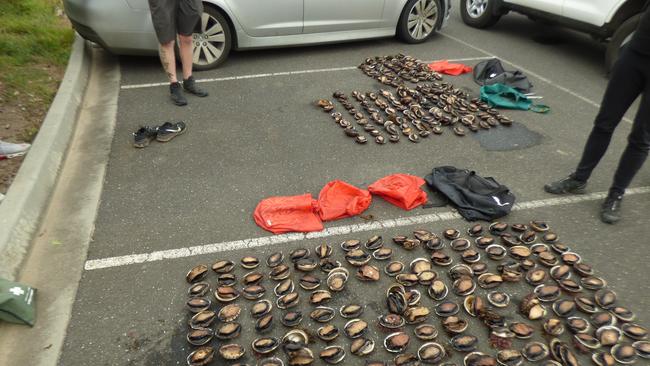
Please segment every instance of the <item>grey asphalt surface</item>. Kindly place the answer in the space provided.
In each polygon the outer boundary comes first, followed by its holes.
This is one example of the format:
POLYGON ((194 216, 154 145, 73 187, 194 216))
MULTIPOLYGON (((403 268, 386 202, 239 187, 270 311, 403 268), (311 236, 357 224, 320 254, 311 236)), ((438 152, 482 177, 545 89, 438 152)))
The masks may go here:
MULTIPOLYGON (((355 70, 203 83, 210 94, 206 99, 189 98, 190 106, 181 109, 168 103, 166 87, 121 90, 116 130, 93 241, 89 249, 89 260, 270 235, 256 226, 251 216, 258 201, 268 196, 317 193, 329 180, 340 179, 361 187, 391 173, 406 173, 423 176, 436 166, 451 165, 472 169, 510 186, 520 202, 552 197, 541 190, 543 183, 572 171, 597 110, 583 98, 599 103, 606 83, 603 64, 604 47, 584 35, 535 23, 521 16, 509 15, 488 32, 467 28, 455 12, 444 32, 422 45, 406 45, 390 39, 336 45, 233 53, 227 63, 217 70, 195 73, 198 79, 276 72, 355 66, 368 57, 402 52, 424 60, 466 58, 496 55, 545 78, 530 76, 536 91, 553 110, 546 115, 518 111, 505 113, 518 122, 514 135, 532 147, 493 151, 512 142, 504 128, 488 131, 489 136, 457 138, 448 132, 414 144, 403 141, 396 145, 358 145, 346 138, 327 115, 312 107, 313 100, 330 96, 334 90, 377 90, 381 85, 355 70), (142 124, 153 124, 172 118, 188 121, 189 132, 166 144, 154 143, 146 149, 132 149, 130 132, 142 124), (555 45, 536 42, 540 37, 562 41, 555 45), (566 88, 584 98, 566 93, 566 88)), ((59 365, 183 365, 188 351, 185 339, 185 272, 196 264, 254 254, 262 258, 273 251, 316 246, 322 239, 245 251, 239 251, 89 271, 84 273, 59 365)), ((513 212, 506 221, 513 223, 538 219, 547 220, 564 241, 585 258, 619 295, 620 303, 636 312, 639 324, 650 325, 647 277, 648 194, 640 194, 625 200, 625 219, 617 226, 602 225, 597 217, 599 201, 513 212)), ((380 284, 362 285, 352 278, 345 293, 331 304, 338 306, 345 302, 367 302, 363 319, 373 323, 384 302, 377 294, 388 283, 385 277, 380 284)), ((123 57, 121 61, 122 86, 165 81, 156 59, 123 57)), ((631 126, 623 121, 605 158, 590 181, 590 192, 606 191, 631 126)), ((367 213, 379 220, 445 211, 449 208, 417 209, 406 213, 376 198, 367 213)), ((449 226, 464 230, 469 223, 458 220, 429 224, 426 229, 440 233, 449 226)), ((251 320, 244 311, 240 320, 245 329, 238 341, 247 347, 255 333, 250 330, 251 320)), ((650 186, 650 171, 645 167, 634 180, 633 187, 650 186)), ((444 80, 479 91, 469 75, 444 80)), ((406 227, 377 233, 387 239, 420 227, 406 227)), ((364 240, 374 233, 326 238, 332 246, 351 236, 364 240)), ((326 227, 365 222, 360 217, 326 223, 326 227)), ((473 319, 469 330, 485 339, 485 330, 473 319)), ((413 254, 395 250, 404 261, 427 254, 422 250, 413 254)), ((529 285, 507 285, 507 289, 520 297, 529 285)), ((346 364, 359 366, 364 360, 349 355, 346 364)), ((301 307, 307 312, 306 291, 298 290, 303 298, 301 307)), ((283 328, 277 321, 272 335, 281 336, 283 328)), ((379 344, 373 358, 387 357, 379 344)), ((249 348, 246 362, 255 364, 249 348)), ((440 328, 439 320, 431 317, 429 321, 440 328)), ((333 344, 347 344, 343 336, 333 344)), ((251 303, 243 299, 238 302, 245 307, 251 303)), ((460 256, 447 249, 457 262, 460 256)), ((448 339, 441 331, 440 343, 448 339)), ((484 341, 479 349, 489 351, 484 341)), ((444 268, 437 271, 445 279, 444 268)), ((416 351, 415 341, 408 350, 416 351)))

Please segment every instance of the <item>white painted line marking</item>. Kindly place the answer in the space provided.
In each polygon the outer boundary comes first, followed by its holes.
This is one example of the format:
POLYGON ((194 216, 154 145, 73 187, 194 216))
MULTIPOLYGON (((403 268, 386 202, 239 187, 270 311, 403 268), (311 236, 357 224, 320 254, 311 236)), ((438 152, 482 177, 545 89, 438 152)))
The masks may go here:
POLYGON ((424 61, 422 62, 429 63, 436 61, 446 60, 450 62, 455 62, 472 61, 485 60, 493 58, 493 56, 482 56, 480 57, 458 58, 454 59, 440 59, 432 61, 424 61))
MULTIPOLYGON (((328 68, 314 69, 300 70, 283 72, 252 74, 227 77, 198 79, 195 82, 200 83, 215 82, 250 79, 272 77, 296 75, 318 73, 342 71, 348 71, 357 69, 357 66, 350 66, 346 67, 328 68)), ((147 88, 165 86, 170 84, 167 82, 161 82, 157 83, 122 85, 121 90, 147 88)), ((492 57, 482 57, 475 57, 454 59, 450 59, 447 61, 454 62, 488 59, 492 57)), ((433 61, 423 61, 429 63, 433 61)))
MULTIPOLYGON (((578 93, 532 71, 502 57, 498 56, 491 56, 498 58, 503 61, 522 71, 527 74, 532 76, 542 81, 591 105, 600 110, 600 104, 578 93)), ((466 46, 488 55, 492 55, 491 53, 479 47, 473 45, 460 39, 450 35, 440 32, 438 33, 442 35, 466 46)), ((626 117, 624 117, 623 120, 630 123, 633 123, 633 121, 626 117)))
MULTIPOLYGON (((370 222, 326 228, 322 232, 302 233, 293 233, 210 244, 138 254, 89 260, 85 262, 84 270, 93 270, 117 267, 149 262, 180 258, 238 250, 296 242, 309 239, 320 238, 384 229, 426 224, 462 218, 458 213, 448 211, 446 212, 370 222)), ((568 196, 517 203, 513 206, 513 211, 518 211, 535 208, 566 205, 570 204, 604 199, 608 192, 597 192, 592 194, 568 196)), ((650 193, 650 186, 631 188, 626 191, 626 196, 650 193)))

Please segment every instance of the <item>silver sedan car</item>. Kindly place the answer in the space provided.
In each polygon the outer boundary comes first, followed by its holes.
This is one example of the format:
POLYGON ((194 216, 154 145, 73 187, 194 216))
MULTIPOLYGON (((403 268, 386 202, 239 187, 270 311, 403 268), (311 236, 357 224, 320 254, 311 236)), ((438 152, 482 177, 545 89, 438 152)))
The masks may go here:
MULTIPOLYGON (((226 59, 231 49, 244 49, 317 44, 393 36, 397 35, 403 41, 409 43, 423 42, 447 23, 452 0, 205 0, 203 17, 194 34, 194 65, 196 69, 208 69, 218 66, 226 59)), ((157 51, 158 45, 152 24, 147 0, 64 0, 65 11, 77 32, 85 38, 116 54, 152 54, 157 51)))

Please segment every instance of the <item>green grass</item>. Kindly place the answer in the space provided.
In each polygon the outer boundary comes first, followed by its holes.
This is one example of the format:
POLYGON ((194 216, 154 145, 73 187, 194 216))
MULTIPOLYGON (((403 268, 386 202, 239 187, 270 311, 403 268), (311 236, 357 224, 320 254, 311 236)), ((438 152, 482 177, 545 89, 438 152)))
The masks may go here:
POLYGON ((22 141, 29 143, 33 142, 33 141, 38 133, 39 129, 39 128, 35 126, 31 126, 31 127, 24 128, 26 129, 22 132, 21 138, 21 142, 22 141))
POLYGON ((61 0, 0 0, 0 71, 0 89, 3 101, 18 101, 29 108, 31 104, 37 103, 49 105, 56 92, 59 80, 51 76, 60 72, 67 62, 74 34, 69 24, 61 12, 63 8, 61 0))

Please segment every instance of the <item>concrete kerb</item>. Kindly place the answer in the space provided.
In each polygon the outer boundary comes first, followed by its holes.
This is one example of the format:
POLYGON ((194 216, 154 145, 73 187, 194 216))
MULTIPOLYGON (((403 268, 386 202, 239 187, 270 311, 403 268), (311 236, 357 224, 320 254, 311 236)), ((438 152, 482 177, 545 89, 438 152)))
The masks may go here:
POLYGON ((90 56, 88 44, 77 34, 75 38, 67 67, 62 81, 35 140, 4 200, 0 205, 0 277, 12 280, 27 251, 38 227, 39 221, 47 206, 70 141, 73 134, 89 75, 90 56))

